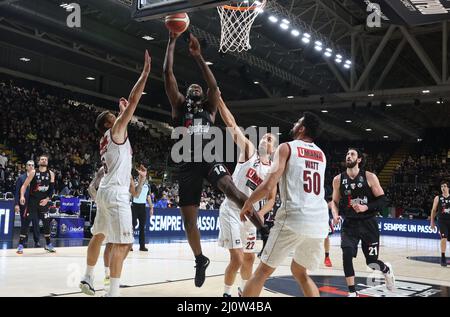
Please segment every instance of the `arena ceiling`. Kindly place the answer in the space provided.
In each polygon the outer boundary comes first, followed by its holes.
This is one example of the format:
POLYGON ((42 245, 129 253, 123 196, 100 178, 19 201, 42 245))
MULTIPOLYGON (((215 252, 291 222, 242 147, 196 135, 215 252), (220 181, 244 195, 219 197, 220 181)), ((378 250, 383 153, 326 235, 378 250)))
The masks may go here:
MULTIPOLYGON (((219 54, 220 23, 215 9, 190 13, 191 31, 201 39, 205 58, 210 61, 224 97, 243 126, 256 125, 277 126, 286 131, 303 110, 314 110, 323 117, 327 134, 335 139, 383 139, 384 135, 394 140, 419 138, 424 128, 449 126, 448 102, 450 91, 447 63, 449 56, 445 43, 448 36, 448 23, 438 23, 412 27, 396 26, 383 23, 381 28, 367 28, 366 23, 367 12, 356 0, 270 0, 266 12, 257 19, 251 33, 252 50, 241 54, 219 54), (352 68, 348 70, 317 53, 312 46, 306 46, 266 19, 270 14, 289 19, 293 25, 306 30, 352 61, 352 68), (441 97, 444 103, 437 104, 441 97)), ((129 0, 78 0, 82 11, 81 28, 68 28, 65 23, 68 13, 60 6, 61 0, 5 0, 0 3, 0 72, 39 81, 111 100, 128 93, 140 70, 144 49, 149 48, 153 59, 152 77, 147 94, 143 99, 144 116, 169 120, 169 105, 163 89, 162 67, 168 34, 161 20, 153 20, 139 23, 131 20, 129 0), (27 63, 18 60, 24 54, 32 60, 27 63), (143 37, 147 35, 154 39, 148 42, 143 37), (86 80, 86 77, 95 77, 93 81, 86 80)), ((201 82, 197 66, 188 54, 186 41, 180 40, 175 56, 175 72, 182 90, 191 82, 201 82)))

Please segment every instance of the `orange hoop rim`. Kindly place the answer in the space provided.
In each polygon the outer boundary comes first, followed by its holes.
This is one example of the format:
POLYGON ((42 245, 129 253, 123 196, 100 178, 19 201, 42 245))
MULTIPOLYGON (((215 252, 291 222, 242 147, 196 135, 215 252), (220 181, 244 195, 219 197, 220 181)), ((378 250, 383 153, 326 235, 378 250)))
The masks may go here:
POLYGON ((243 6, 240 7, 231 5, 225 5, 221 7, 227 10, 242 11, 246 11, 259 9, 264 7, 266 3, 266 0, 262 0, 262 3, 258 5, 246 6, 245 7, 243 6))

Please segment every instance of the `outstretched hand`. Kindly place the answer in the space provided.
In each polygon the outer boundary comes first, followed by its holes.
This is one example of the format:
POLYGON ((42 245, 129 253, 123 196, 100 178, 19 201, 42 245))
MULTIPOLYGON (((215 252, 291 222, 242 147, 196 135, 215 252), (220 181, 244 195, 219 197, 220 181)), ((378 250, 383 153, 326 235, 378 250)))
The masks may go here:
POLYGON ((201 54, 201 49, 200 44, 197 38, 192 34, 190 34, 189 45, 189 50, 190 54, 194 57, 200 56, 201 54))
POLYGON ((146 49, 145 54, 145 61, 143 71, 144 74, 148 75, 150 73, 151 67, 151 59, 150 55, 146 49))
POLYGON ((128 100, 126 98, 122 97, 119 101, 119 115, 123 113, 128 106, 129 104, 128 100))
POLYGON ((146 178, 147 174, 147 170, 144 165, 141 164, 137 169, 136 167, 136 171, 138 172, 140 178, 146 178))
POLYGON ((183 33, 179 33, 169 32, 169 38, 172 39, 176 39, 183 33))

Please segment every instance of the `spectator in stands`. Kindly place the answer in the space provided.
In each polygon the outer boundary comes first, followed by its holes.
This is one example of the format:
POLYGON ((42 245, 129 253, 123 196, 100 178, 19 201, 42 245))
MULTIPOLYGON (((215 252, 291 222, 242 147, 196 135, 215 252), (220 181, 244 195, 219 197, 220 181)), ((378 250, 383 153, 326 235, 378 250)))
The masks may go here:
POLYGON ((168 209, 168 203, 169 202, 167 198, 167 194, 163 194, 162 198, 155 203, 154 208, 168 209))
POLYGON ((4 169, 6 168, 8 161, 8 159, 5 152, 2 152, 0 155, 0 166, 4 169))

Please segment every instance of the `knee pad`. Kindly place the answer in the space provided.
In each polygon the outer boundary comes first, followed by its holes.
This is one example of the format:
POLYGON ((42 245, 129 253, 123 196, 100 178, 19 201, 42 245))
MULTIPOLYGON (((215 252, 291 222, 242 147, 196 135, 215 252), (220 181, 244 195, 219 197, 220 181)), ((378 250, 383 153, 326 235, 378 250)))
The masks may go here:
POLYGON ((354 253, 352 249, 350 248, 344 248, 342 249, 343 253, 343 264, 345 276, 346 277, 354 276, 355 275, 352 261, 353 261, 353 255, 354 253))

